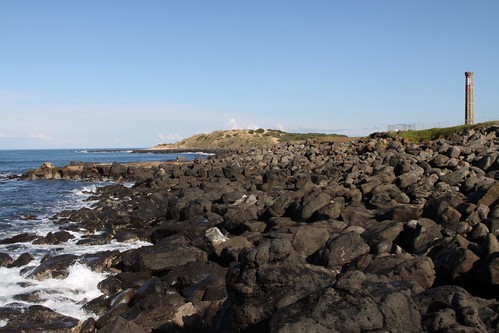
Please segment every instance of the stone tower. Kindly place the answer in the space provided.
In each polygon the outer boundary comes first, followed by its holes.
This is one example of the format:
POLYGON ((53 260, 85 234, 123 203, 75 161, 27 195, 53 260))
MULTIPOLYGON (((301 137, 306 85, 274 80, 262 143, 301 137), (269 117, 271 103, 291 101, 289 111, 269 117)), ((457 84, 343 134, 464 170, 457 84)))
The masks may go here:
POLYGON ((465 72, 465 124, 474 124, 474 108, 473 87, 473 72, 465 72))

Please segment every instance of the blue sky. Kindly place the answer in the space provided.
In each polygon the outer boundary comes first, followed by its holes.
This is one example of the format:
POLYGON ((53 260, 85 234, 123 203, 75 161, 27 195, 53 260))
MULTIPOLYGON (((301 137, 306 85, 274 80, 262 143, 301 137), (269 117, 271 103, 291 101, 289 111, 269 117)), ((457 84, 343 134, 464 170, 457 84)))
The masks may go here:
POLYGON ((363 135, 387 129, 387 125, 402 123, 426 127, 458 125, 464 121, 464 71, 474 71, 475 122, 499 119, 499 1, 426 0, 416 1, 382 0, 332 1, 266 1, 252 0, 174 1, 160 0, 136 1, 122 0, 50 1, 0 0, 0 148, 59 148, 148 147, 164 142, 171 142, 198 133, 231 128, 277 128, 289 131, 312 131, 353 135, 363 135))

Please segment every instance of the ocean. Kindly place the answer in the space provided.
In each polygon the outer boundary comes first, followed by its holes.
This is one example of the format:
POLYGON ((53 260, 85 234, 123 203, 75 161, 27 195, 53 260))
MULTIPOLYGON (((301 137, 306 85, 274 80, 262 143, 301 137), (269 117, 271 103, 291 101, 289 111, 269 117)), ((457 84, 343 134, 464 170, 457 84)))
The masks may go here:
MULTIPOLYGON (((22 233, 34 233, 43 237, 49 232, 59 231, 58 226, 52 218, 56 213, 65 210, 91 206, 92 202, 86 201, 98 188, 110 182, 90 182, 66 180, 46 180, 28 181, 13 179, 13 175, 19 175, 28 170, 39 167, 45 162, 51 162, 57 166, 64 166, 73 161, 107 163, 117 162, 121 163, 143 161, 171 161, 181 154, 187 161, 206 156, 200 153, 166 154, 154 154, 134 153, 129 149, 110 149, 102 150, 80 149, 61 149, 57 150, 0 150, 0 241, 22 233)), ((83 320, 93 315, 81 309, 81 305, 101 295, 96 285, 105 278, 106 274, 93 272, 84 265, 76 264, 71 268, 71 272, 66 279, 50 279, 39 281, 26 278, 31 270, 35 268, 45 255, 76 254, 92 253, 108 250, 118 250, 123 251, 131 248, 149 245, 145 242, 125 243, 113 242, 109 244, 96 246, 83 246, 75 244, 82 235, 75 232, 71 232, 76 238, 60 245, 34 245, 29 242, 10 244, 0 244, 0 253, 6 253, 16 260, 21 254, 28 253, 34 258, 26 267, 0 267, 0 307, 24 307, 36 304, 48 307, 59 313, 83 320), (29 294, 37 297, 24 297, 29 294)), ((0 327, 6 325, 0 321, 0 327)))

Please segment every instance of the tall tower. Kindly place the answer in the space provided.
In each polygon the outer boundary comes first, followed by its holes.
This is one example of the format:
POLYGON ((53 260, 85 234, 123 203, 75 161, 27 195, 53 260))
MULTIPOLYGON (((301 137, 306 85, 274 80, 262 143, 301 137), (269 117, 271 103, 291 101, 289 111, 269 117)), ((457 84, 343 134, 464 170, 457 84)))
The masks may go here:
POLYGON ((474 108, 473 87, 473 72, 465 72, 465 124, 474 124, 474 108))

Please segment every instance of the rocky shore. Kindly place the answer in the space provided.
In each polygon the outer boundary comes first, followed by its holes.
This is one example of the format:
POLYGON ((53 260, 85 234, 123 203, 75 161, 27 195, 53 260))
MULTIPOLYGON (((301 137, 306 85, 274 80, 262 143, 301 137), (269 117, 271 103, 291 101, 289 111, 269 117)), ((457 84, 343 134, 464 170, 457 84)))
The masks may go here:
MULTIPOLYGON (((84 256, 64 255, 47 258, 29 274, 34 280, 66 276, 69 266, 78 261, 87 263, 92 269, 111 273, 99 286, 103 295, 81 306, 96 315, 83 322, 60 315, 41 306, 34 306, 24 311, 0 308, 0 319, 8 322, 1 332, 35 331, 120 333, 163 332, 467 332, 499 332, 499 126, 493 125, 486 128, 455 134, 451 139, 415 144, 381 132, 355 142, 284 144, 187 162, 120 165, 75 164, 58 168, 48 163, 23 175, 24 179, 76 179, 132 181, 136 184, 129 188, 118 183, 100 189, 93 207, 59 214, 61 231, 47 236, 19 235, 1 242, 66 242, 67 230, 84 228, 90 235, 82 242, 95 243, 116 240, 121 242, 150 241, 152 245, 120 253, 116 251, 84 256)), ((23 259, 0 254, 0 265, 27 265, 23 259)))

